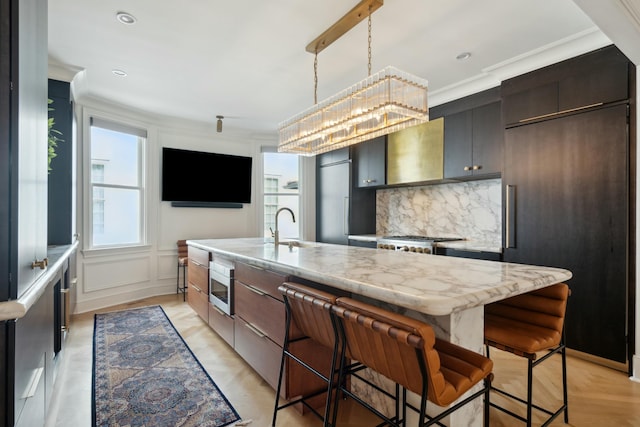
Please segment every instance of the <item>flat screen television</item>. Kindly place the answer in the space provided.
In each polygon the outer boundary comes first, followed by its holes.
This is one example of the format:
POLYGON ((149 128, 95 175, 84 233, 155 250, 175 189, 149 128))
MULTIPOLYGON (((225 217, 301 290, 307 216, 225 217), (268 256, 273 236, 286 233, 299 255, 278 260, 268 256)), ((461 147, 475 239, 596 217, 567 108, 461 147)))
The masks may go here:
POLYGON ((241 207, 242 204, 251 202, 252 179, 252 158, 250 157, 195 151, 163 147, 162 164, 162 201, 171 201, 174 206, 215 206, 221 204, 241 205, 227 207, 241 207))

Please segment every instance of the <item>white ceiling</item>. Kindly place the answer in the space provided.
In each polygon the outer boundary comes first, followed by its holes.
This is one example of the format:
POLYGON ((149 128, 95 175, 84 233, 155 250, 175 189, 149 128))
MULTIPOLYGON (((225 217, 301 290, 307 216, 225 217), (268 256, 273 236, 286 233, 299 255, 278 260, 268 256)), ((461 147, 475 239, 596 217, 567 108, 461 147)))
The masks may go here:
MULTIPOLYGON (((315 2, 296 0, 191 0, 180 2, 164 0, 49 0, 49 57, 51 78, 63 78, 74 76, 75 98, 92 97, 162 116, 214 123, 216 115, 224 115, 224 132, 247 132, 256 137, 275 136, 278 123, 313 104, 313 55, 305 51, 305 46, 354 6, 358 0, 324 0, 315 2), (125 11, 137 17, 136 25, 125 26, 116 20, 117 11, 125 11), (114 76, 112 68, 128 72, 128 77, 114 76)), ((572 0, 388 0, 372 17, 372 72, 391 65, 429 80, 430 105, 434 105, 497 85, 503 79, 609 44, 610 40, 572 0), (467 51, 473 55, 466 61, 455 60, 458 54, 467 51)), ((318 55, 318 100, 323 99, 367 76, 367 21, 360 24, 318 55)))

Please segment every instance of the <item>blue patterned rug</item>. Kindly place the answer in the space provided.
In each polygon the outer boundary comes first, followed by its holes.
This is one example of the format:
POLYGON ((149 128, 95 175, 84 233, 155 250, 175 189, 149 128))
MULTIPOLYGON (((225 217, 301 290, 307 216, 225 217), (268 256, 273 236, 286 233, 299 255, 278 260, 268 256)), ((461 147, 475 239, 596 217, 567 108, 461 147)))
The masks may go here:
POLYGON ((95 315, 93 362, 93 425, 97 427, 137 426, 158 427, 192 426, 197 427, 218 427, 227 426, 239 420, 238 414, 203 368, 174 327, 160 306, 154 306, 95 315))

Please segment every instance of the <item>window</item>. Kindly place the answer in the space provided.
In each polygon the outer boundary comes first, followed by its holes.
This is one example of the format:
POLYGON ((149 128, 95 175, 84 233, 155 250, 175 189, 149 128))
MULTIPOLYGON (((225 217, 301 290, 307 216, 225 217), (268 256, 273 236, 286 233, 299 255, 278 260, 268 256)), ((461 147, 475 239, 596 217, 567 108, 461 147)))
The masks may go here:
POLYGON ((95 118, 90 118, 90 142, 89 146, 90 170, 89 194, 91 198, 89 220, 90 247, 94 248, 138 245, 144 243, 144 155, 147 131, 95 118))
POLYGON ((279 230, 281 238, 300 238, 300 203, 299 180, 299 156, 294 154, 271 152, 265 147, 263 151, 263 168, 264 178, 263 182, 264 202, 264 236, 271 236, 271 230, 275 230, 275 216, 279 208, 287 207, 293 211, 296 219, 294 224, 288 211, 281 213, 279 220, 279 230))

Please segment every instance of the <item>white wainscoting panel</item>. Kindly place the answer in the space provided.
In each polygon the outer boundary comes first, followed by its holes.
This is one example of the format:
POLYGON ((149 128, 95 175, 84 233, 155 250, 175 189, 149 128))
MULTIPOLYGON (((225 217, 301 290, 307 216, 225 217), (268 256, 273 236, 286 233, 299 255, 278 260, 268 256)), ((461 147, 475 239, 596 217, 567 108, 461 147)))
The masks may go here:
POLYGON ((150 267, 151 256, 147 255, 115 259, 102 260, 93 262, 85 259, 83 266, 84 288, 85 292, 91 292, 116 287, 134 284, 144 282, 151 280, 150 267))

